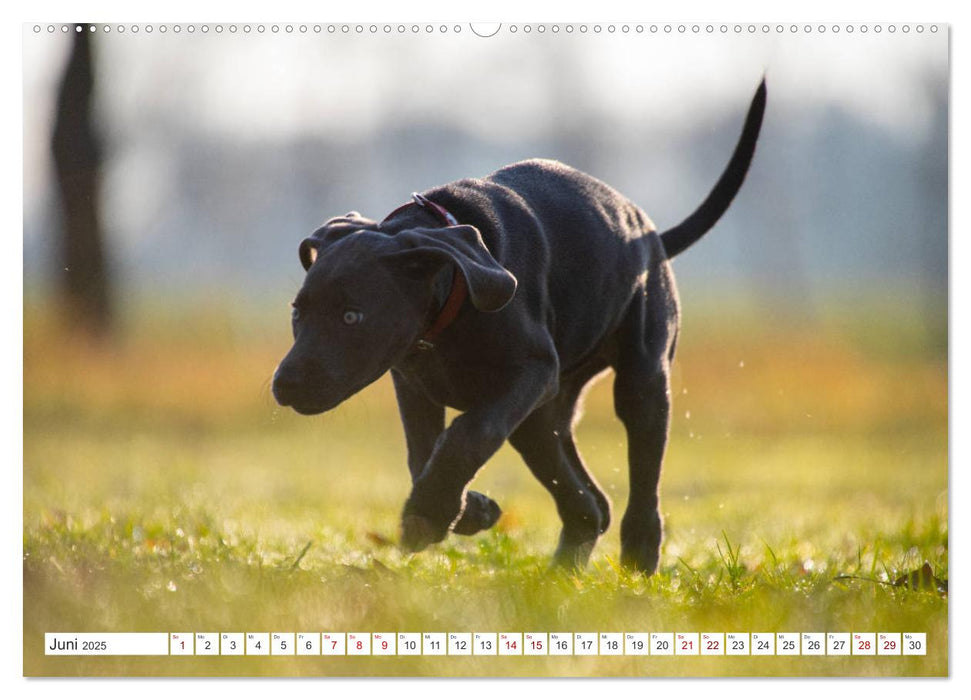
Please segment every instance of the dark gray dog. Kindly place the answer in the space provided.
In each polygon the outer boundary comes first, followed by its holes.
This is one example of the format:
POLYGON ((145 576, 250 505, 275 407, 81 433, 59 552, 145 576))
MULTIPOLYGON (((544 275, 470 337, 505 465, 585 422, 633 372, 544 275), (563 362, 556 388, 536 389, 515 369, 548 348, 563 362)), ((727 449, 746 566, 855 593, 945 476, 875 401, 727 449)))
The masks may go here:
POLYGON ((504 167, 486 178, 462 180, 427 191, 377 223, 354 212, 329 221, 300 244, 299 256, 308 274, 292 305, 293 347, 275 371, 272 390, 277 401, 305 415, 328 411, 391 370, 405 432, 413 486, 402 515, 402 545, 416 552, 454 532, 469 535, 495 525, 501 510, 490 497, 466 489, 480 467, 508 439, 555 501, 563 526, 555 561, 570 566, 583 566, 610 521, 610 503, 585 466, 574 444, 573 427, 578 398, 588 381, 609 367, 615 370, 614 407, 628 434, 630 497, 621 527, 622 563, 649 574, 657 568, 661 538, 658 487, 670 416, 669 375, 679 329, 679 304, 669 260, 699 239, 724 213, 743 182, 753 156, 766 104, 764 80, 753 98, 738 144, 725 171, 702 205, 682 223, 659 235, 643 210, 600 181, 555 161, 531 160, 504 167), (463 413, 445 428, 447 405, 463 413))

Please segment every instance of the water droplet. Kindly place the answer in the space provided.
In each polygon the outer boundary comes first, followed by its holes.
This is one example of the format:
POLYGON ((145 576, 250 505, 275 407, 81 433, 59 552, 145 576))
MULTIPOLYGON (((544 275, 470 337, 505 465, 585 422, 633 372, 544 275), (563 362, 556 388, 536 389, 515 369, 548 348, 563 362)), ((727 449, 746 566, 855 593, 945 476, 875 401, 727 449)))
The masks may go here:
POLYGON ((690 419, 691 415, 690 409, 685 412, 685 419, 690 419))
POLYGON ((171 592, 176 592, 177 590, 177 586, 174 581, 170 580, 166 585, 166 589, 171 592))
POLYGON ((745 364, 744 361, 740 361, 739 363, 739 367, 741 368, 744 368, 745 364))

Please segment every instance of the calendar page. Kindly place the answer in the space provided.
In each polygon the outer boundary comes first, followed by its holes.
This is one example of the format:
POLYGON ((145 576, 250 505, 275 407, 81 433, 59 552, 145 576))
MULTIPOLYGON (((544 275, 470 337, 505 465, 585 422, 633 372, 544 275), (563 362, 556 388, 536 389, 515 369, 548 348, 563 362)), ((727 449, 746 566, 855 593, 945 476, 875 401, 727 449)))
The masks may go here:
POLYGON ((756 22, 284 22, 30 23, 23 24, 23 672, 24 676, 547 677, 948 677, 948 347, 949 25, 932 23, 756 22))

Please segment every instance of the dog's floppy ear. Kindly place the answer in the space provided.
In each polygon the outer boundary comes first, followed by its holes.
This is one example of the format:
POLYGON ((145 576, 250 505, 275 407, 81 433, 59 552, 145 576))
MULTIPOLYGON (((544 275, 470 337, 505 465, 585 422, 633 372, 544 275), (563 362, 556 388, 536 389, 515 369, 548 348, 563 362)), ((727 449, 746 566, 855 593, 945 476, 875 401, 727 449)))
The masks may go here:
POLYGON ((388 261, 411 276, 431 276, 444 265, 453 262, 466 281, 471 302, 480 311, 495 312, 501 309, 512 300, 518 285, 514 275, 497 262, 484 243, 478 229, 467 224, 436 229, 410 229, 396 234, 393 239, 400 249, 386 256, 388 261))
POLYGON ((299 249, 299 257, 302 265, 305 271, 309 271, 310 268, 316 260, 321 240, 312 236, 304 239, 300 244, 299 249))
POLYGON ((299 258, 306 272, 316 260, 319 250, 336 242, 346 236, 364 230, 373 230, 379 226, 377 222, 367 218, 354 210, 341 217, 336 217, 329 220, 312 234, 301 242, 299 249, 299 258))

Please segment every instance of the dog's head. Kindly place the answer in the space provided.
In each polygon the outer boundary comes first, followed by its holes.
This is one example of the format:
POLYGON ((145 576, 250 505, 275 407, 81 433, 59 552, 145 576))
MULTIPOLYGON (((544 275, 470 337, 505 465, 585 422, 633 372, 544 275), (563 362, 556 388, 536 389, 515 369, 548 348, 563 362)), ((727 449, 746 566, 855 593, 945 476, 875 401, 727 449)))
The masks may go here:
POLYGON ((464 276, 470 302, 477 311, 492 312, 500 310, 512 299, 517 285, 515 277, 493 258, 475 227, 463 225, 429 229, 414 228, 391 235, 378 231, 378 224, 353 213, 329 221, 300 244, 299 257, 307 275, 292 305, 293 347, 279 365, 273 377, 273 393, 278 403, 305 415, 326 412, 380 377, 413 349, 440 310, 442 283, 456 273, 464 276))

